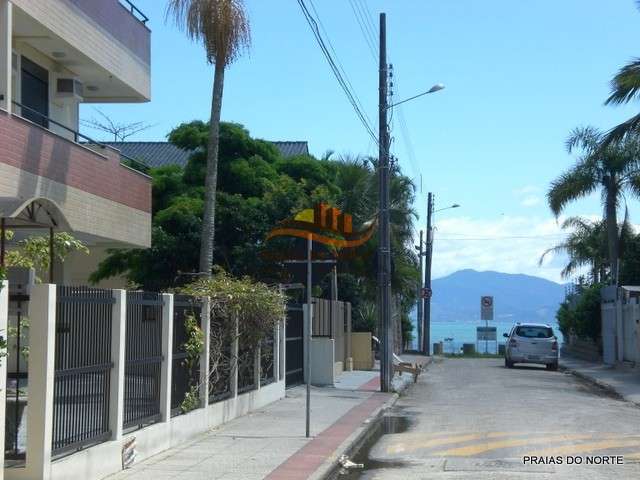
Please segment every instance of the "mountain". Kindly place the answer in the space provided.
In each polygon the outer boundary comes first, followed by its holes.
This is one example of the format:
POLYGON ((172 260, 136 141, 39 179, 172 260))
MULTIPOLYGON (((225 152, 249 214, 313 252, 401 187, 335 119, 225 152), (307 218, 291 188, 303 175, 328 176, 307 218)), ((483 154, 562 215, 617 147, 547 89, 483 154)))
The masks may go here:
POLYGON ((494 319, 498 321, 555 323, 555 314, 559 305, 564 299, 565 286, 542 278, 520 274, 510 274, 491 271, 482 272, 466 269, 432 281, 432 321, 480 321, 480 298, 484 295, 494 296, 494 319))

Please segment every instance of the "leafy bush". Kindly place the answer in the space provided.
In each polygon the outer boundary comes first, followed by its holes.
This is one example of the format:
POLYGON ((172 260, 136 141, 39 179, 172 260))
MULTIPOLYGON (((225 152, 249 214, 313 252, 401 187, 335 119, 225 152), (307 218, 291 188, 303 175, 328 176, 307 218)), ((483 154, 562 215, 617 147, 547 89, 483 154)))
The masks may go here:
POLYGON ((583 287, 579 293, 574 294, 566 299, 561 305, 556 315, 560 329, 565 337, 572 333, 581 338, 597 340, 601 337, 601 302, 600 291, 602 286, 599 284, 589 286, 583 287))

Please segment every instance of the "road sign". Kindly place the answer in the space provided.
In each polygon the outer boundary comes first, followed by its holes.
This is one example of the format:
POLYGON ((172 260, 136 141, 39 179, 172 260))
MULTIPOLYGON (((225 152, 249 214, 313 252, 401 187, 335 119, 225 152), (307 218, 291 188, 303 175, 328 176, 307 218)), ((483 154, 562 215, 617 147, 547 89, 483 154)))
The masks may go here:
POLYGON ((477 327, 477 341, 497 341, 497 327, 477 327))
POLYGON ((494 319, 494 310, 493 308, 494 304, 493 300, 493 296, 481 296, 481 319, 486 321, 494 319))
POLYGON ((432 292, 431 288, 422 288, 421 291, 421 297, 425 299, 431 298, 432 294, 432 292))

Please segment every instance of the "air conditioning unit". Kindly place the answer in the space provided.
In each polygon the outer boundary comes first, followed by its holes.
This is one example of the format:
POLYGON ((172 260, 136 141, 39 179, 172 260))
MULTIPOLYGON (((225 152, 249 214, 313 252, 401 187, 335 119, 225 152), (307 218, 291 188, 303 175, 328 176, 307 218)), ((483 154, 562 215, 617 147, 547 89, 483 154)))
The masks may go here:
POLYGON ((58 78, 56 85, 56 98, 61 99, 70 99, 75 100, 80 102, 83 101, 83 97, 84 87, 83 83, 79 80, 75 78, 58 78))

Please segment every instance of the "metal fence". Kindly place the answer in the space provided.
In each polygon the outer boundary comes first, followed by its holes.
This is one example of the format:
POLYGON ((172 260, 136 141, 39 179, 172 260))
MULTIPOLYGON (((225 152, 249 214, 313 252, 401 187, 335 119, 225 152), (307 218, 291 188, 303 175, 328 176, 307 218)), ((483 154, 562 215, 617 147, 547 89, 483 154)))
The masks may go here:
POLYGON ((253 390, 257 388, 256 368, 257 356, 257 346, 251 344, 246 339, 247 335, 243 333, 241 324, 240 329, 238 343, 238 356, 237 360, 238 380, 238 388, 237 393, 240 394, 253 390))
POLYGON ((231 376, 232 354, 231 339, 224 334, 223 320, 211 316, 210 323, 210 348, 208 389, 209 393, 209 404, 230 398, 232 394, 231 387, 231 376))
POLYGON ((260 383, 262 387, 275 381, 274 346, 274 334, 268 336, 262 341, 260 351, 260 383))
POLYGON ((124 404, 124 428, 140 427, 159 421, 161 417, 160 406, 162 352, 162 318, 163 302, 161 294, 148 292, 127 292, 126 338, 125 359, 124 404))
POLYGON ((303 355, 304 350, 303 341, 303 309, 301 305, 297 304, 288 304, 286 311, 286 334, 285 381, 287 388, 303 382, 304 371, 303 370, 304 366, 303 355))
POLYGON ((195 319, 199 328, 201 324, 202 305, 198 298, 185 295, 176 295, 174 298, 172 363, 171 412, 173 416, 181 413, 181 405, 187 395, 194 387, 198 387, 200 374, 199 359, 189 368, 188 355, 184 347, 189 338, 189 332, 187 326, 187 320, 191 317, 195 319))
POLYGON ((56 306, 53 424, 52 450, 55 455, 79 449, 85 446, 107 440, 111 435, 109 428, 109 403, 111 370, 113 366, 111 355, 112 320, 114 299, 112 291, 85 287, 58 286, 56 306))
POLYGON ((330 300, 315 298, 312 300, 313 310, 313 320, 312 335, 315 337, 324 337, 333 338, 334 328, 333 330, 332 313, 332 303, 330 300))

